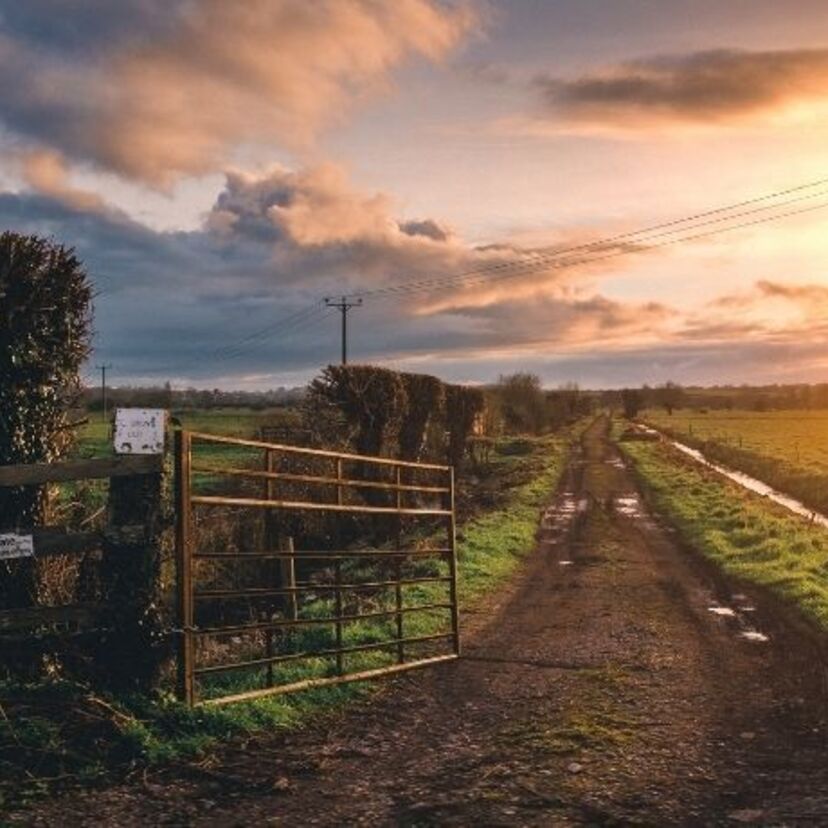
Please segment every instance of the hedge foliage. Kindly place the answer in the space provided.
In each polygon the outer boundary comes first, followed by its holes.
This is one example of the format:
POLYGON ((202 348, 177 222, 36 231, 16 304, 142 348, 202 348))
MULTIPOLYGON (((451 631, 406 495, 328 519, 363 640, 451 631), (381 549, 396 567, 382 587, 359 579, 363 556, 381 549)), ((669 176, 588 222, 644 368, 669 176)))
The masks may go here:
POLYGON ((446 384, 433 376, 403 373, 368 365, 330 365, 312 382, 304 403, 306 424, 317 433, 323 442, 353 449, 361 453, 399 457, 406 460, 439 459, 460 466, 476 421, 485 409, 485 395, 479 388, 446 384))
MULTIPOLYGON (((80 389, 79 370, 89 352, 91 333, 91 286, 82 265, 71 250, 39 237, 5 232, 0 235, 0 465, 56 461, 67 447, 71 433, 67 421, 67 411, 80 389)), ((44 493, 36 487, 0 490, 0 530, 34 525, 42 519, 44 493)), ((5 564, 5 573, 0 568, 0 603, 25 604, 32 600, 31 566, 24 564, 5 564)))

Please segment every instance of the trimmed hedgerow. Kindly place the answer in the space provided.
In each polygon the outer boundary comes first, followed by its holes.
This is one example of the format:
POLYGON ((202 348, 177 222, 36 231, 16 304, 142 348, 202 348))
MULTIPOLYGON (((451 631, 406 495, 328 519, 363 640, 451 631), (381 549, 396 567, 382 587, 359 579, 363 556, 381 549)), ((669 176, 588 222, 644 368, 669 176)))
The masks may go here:
POLYGON ((438 452, 453 465, 460 466, 476 422, 485 409, 485 396, 481 389, 457 385, 448 385, 429 375, 408 374, 368 365, 327 366, 310 385, 305 402, 305 420, 325 444, 347 446, 365 454, 397 456, 409 460, 420 460, 425 450, 427 433, 441 435, 438 452))

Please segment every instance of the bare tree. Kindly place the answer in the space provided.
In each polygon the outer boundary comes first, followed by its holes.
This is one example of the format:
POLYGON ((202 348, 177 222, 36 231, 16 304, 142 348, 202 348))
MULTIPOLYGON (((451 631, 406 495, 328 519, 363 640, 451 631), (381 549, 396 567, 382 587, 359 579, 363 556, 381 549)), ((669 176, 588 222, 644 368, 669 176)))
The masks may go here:
POLYGON ((644 402, 644 395, 641 389, 626 388, 621 391, 621 399, 624 412, 624 416, 628 419, 632 419, 637 416, 644 402))

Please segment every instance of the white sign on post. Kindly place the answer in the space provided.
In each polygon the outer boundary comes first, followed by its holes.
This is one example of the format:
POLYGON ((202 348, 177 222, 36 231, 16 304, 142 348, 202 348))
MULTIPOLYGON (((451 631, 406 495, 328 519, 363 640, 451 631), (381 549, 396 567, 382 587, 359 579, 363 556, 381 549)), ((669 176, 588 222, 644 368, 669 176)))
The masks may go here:
POLYGON ((161 454, 164 450, 167 411, 162 409, 117 408, 115 418, 114 450, 118 454, 161 454))
POLYGON ((13 533, 0 534, 0 560, 6 560, 20 558, 28 558, 34 556, 33 535, 20 535, 13 533))

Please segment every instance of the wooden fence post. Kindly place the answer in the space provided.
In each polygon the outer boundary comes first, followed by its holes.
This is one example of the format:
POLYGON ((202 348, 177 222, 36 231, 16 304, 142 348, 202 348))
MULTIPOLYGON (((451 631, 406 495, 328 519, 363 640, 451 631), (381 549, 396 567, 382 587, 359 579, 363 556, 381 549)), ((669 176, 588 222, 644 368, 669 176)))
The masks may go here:
POLYGON ((112 478, 110 482, 103 558, 100 571, 104 605, 100 645, 107 655, 99 660, 106 668, 105 682, 114 688, 126 688, 147 691, 156 685, 160 670, 169 648, 161 616, 161 537, 165 525, 164 502, 164 472, 112 478))

